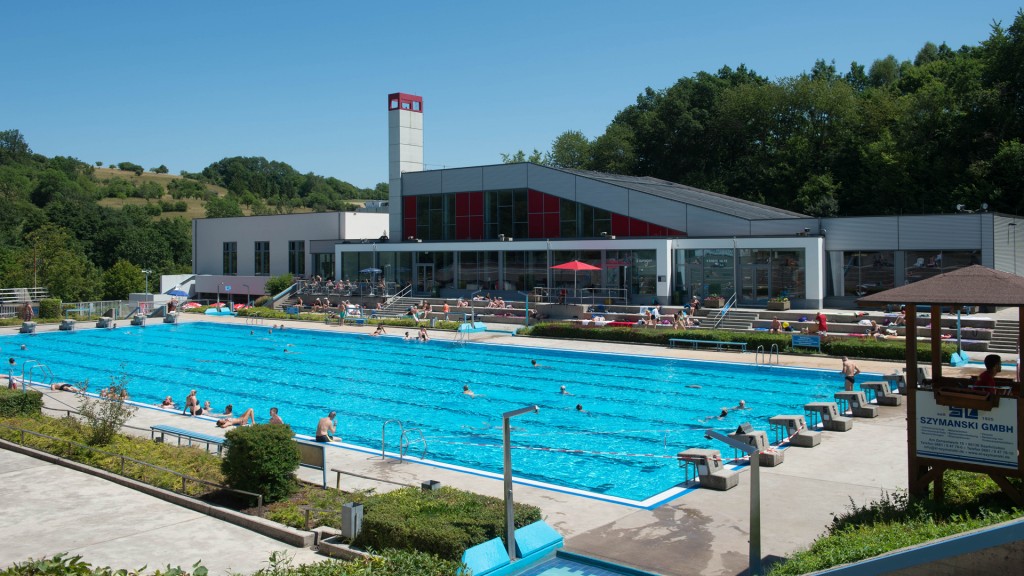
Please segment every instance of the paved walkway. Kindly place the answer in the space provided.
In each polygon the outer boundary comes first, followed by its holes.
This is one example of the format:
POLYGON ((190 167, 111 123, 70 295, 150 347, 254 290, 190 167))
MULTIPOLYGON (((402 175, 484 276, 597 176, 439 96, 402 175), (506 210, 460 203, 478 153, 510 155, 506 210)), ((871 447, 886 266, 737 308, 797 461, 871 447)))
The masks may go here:
MULTIPOLYGON (((87 560, 124 567, 172 564, 186 566, 201 558, 214 570, 255 570, 274 549, 288 549, 247 531, 167 504, 160 506, 147 496, 122 494, 123 488, 89 477, 85 481, 57 466, 30 461, 9 468, 6 453, 0 452, 0 542, 29 543, 0 550, 0 566, 26 558, 70 550, 84 555, 87 560), (75 520, 57 521, 77 508, 85 512, 75 520)), ((566 549, 663 574, 736 574, 746 569, 748 552, 749 472, 743 471, 739 487, 725 493, 701 489, 649 511, 517 484, 515 500, 540 506, 549 522, 566 537, 566 549)), ((762 499, 762 552, 764 557, 781 557, 807 545, 826 528, 832 517, 854 502, 861 505, 879 497, 882 492, 907 486, 905 414, 904 407, 881 407, 881 417, 871 420, 858 419, 850 433, 825 433, 821 446, 812 449, 788 448, 783 466, 761 469, 762 499)), ((416 485, 431 478, 448 485, 500 498, 502 481, 414 463, 380 459, 380 455, 334 446, 328 450, 328 466, 377 479, 416 485)), ((503 344, 745 362, 753 361, 753 354, 710 352, 605 343, 548 340, 484 333, 473 338, 503 344)), ((209 422, 155 409, 140 409, 131 424, 143 429, 160 422, 211 433, 209 422)), ((780 363, 836 370, 838 386, 839 359, 783 355, 780 363)), ((396 485, 343 475, 342 489, 373 488, 379 491, 393 489, 396 485)), ((327 327, 321 324, 295 323, 295 327, 318 330, 368 332, 370 327, 327 327)), ((899 363, 860 361, 864 371, 892 373, 899 363)), ((47 396, 47 405, 63 407, 74 402, 73 394, 56 392, 47 396)), ((303 469, 301 477, 318 482, 320 473, 303 469)), ((452 338, 452 334, 437 333, 439 339, 452 338)), ((210 319, 186 316, 186 321, 210 319)))

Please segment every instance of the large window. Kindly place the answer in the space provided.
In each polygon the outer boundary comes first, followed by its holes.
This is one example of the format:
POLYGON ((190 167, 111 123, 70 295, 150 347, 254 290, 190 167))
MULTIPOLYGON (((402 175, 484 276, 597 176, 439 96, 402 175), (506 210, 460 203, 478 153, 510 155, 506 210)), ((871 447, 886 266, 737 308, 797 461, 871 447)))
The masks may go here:
POLYGON ((535 251, 531 252, 506 252, 504 256, 505 260, 505 283, 508 288, 521 291, 531 291, 536 287, 546 287, 548 267, 546 251, 535 251))
POLYGON ((444 194, 431 194, 416 197, 416 237, 423 240, 446 240, 454 237, 455 217, 455 208, 454 195, 444 194))
POLYGON ((237 275, 237 242, 223 242, 223 274, 228 275, 237 275))
POLYGON ((270 275, 270 241, 256 241, 254 244, 254 275, 270 275))
POLYGON ((528 196, 526 190, 502 190, 486 193, 485 200, 485 238, 493 239, 501 235, 508 237, 516 237, 525 238, 528 233, 528 196))
POLYGON ((843 252, 843 294, 849 295, 863 296, 893 288, 895 284, 895 273, 893 251, 869 251, 867 252, 843 252))
POLYGON ((682 284, 686 290, 686 297, 698 296, 702 298, 714 294, 727 297, 731 296, 735 291, 734 253, 732 248, 725 249, 702 249, 685 251, 685 264, 682 268, 683 273, 682 284))
POLYGON ((498 265, 498 252, 460 252, 459 257, 459 288, 470 290, 496 290, 501 289, 498 283, 499 276, 498 265))
POLYGON ((980 263, 980 256, 977 251, 906 251, 906 281, 910 283, 971 265, 980 263))
POLYGON ((289 241, 289 273, 293 275, 305 275, 305 241, 289 241))

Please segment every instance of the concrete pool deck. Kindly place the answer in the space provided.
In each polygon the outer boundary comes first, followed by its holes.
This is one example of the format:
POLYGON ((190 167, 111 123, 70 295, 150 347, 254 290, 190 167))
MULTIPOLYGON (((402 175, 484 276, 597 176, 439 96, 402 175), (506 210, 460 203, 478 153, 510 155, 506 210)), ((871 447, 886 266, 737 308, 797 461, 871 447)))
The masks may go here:
MULTIPOLYGON (((60 538, 33 538, 33 548, 4 546, 0 553, 0 567, 26 559, 26 552, 36 557, 70 550, 87 560, 117 567, 162 566, 167 563, 154 547, 129 544, 158 530, 163 549, 174 551, 172 564, 188 567, 197 560, 217 559, 215 575, 228 568, 248 573, 266 565, 269 550, 290 550, 309 562, 309 550, 291 548, 280 542, 249 544, 247 538, 263 538, 253 533, 207 517, 204 523, 181 520, 182 529, 160 529, 138 522, 124 522, 121 517, 131 518, 140 510, 153 510, 145 515, 172 525, 177 512, 146 503, 151 497, 94 478, 89 482, 66 478, 61 467, 36 461, 7 467, 8 452, 0 452, 0 476, 6 487, 0 494, 0 541, 17 543, 28 534, 59 532, 60 538), (39 495, 68 493, 71 484, 76 501, 114 501, 124 513, 115 514, 46 497, 20 498, 18 487, 39 495), (37 525, 57 516, 67 519, 58 525, 37 525), (106 496, 106 491, 117 489, 136 496, 106 496)), ((724 493, 700 489, 650 511, 525 485, 515 485, 515 500, 540 506, 548 522, 565 536, 566 550, 662 574, 739 574, 748 564, 749 471, 742 469, 739 487, 724 493)), ((762 519, 761 529, 763 558, 780 557, 809 545, 851 501, 860 506, 880 497, 883 492, 907 487, 905 407, 881 407, 878 419, 857 419, 850 433, 826 432, 818 448, 788 448, 783 466, 761 469, 762 519)), ((478 476, 341 448, 328 449, 328 467, 381 480, 417 485, 426 480, 500 498, 502 479, 478 476)), ((515 337, 501 333, 474 334, 472 340, 514 345, 749 363, 755 361, 752 353, 696 351, 661 347, 515 337)), ((140 409, 130 424, 145 429, 159 422, 213 434, 212 422, 154 409, 140 409)), ((836 390, 842 389, 838 358, 783 355, 779 364, 836 370, 836 390)), ((393 489, 395 484, 342 475, 342 489, 393 489)), ((284 321, 291 328, 368 333, 373 327, 342 327, 284 321)), ((895 362, 858 361, 863 371, 889 373, 903 364, 895 362)), ((47 395, 47 406, 59 409, 74 404, 74 395, 60 392, 47 395)), ((185 315, 182 320, 244 323, 244 319, 185 315)), ((302 469, 300 477, 319 483, 320 472, 302 469)), ((454 334, 438 332, 436 339, 452 339, 454 334)), ((767 429, 767 423, 754 423, 756 428, 767 429)))

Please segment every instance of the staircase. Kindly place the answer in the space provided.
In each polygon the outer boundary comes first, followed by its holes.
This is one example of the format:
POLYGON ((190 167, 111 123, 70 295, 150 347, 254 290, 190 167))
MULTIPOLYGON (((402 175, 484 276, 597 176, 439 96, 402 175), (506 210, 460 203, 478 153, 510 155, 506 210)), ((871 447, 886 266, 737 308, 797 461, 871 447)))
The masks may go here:
MULTIPOLYGON (((751 331, 753 322, 759 318, 759 313, 755 311, 750 311, 731 308, 717 328, 722 329, 740 331, 751 331)), ((702 327, 712 328, 720 317, 722 310, 709 310, 705 320, 702 321, 702 327)))
POLYGON ((419 298, 404 296, 399 296, 391 299, 383 305, 383 312, 387 315, 397 315, 404 314, 410 307, 419 305, 423 299, 419 298))
POLYGON ((1019 321, 1002 320, 998 320, 990 341, 988 347, 988 352, 1007 354, 1017 354, 1017 341, 1019 333, 1019 321))

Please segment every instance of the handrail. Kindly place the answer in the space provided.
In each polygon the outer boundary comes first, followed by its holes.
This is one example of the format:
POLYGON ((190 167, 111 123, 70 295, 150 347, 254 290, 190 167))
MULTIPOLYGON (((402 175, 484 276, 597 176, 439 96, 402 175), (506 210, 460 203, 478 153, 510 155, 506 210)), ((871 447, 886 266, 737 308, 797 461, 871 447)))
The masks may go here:
MULTIPOLYGON (((126 460, 139 465, 148 467, 180 477, 182 482, 182 494, 185 494, 186 485, 187 481, 191 481, 219 489, 238 493, 257 498, 257 517, 263 517, 263 495, 233 488, 198 478, 156 465, 116 453, 110 452, 91 446, 70 440, 51 436, 33 431, 15 427, 0 423, 1 427, 20 432, 19 445, 25 445, 25 433, 39 437, 66 443, 120 459, 120 470, 119 475, 130 479, 124 472, 124 465, 126 460)), ((139 480, 145 483, 144 477, 139 480)))
POLYGON ((419 442, 421 442, 423 446, 423 450, 420 456, 421 459, 425 459, 428 449, 426 440, 422 432, 419 428, 412 428, 408 429, 403 429, 401 439, 400 438, 401 453, 403 457, 411 443, 408 439, 409 432, 416 432, 419 436, 419 442))
POLYGON ((729 311, 732 306, 736 303, 737 299, 737 294, 738 293, 734 292, 720 312, 713 327, 715 329, 717 329, 725 318, 729 311))
POLYGON ((290 286, 278 294, 271 297, 269 301, 264 305, 269 308, 274 308, 278 301, 288 296, 296 291, 299 284, 297 281, 290 286))
MULTIPOLYGON (((404 427, 401 420, 397 419, 389 419, 384 422, 382 426, 382 436, 381 449, 382 459, 386 458, 385 457, 386 447, 385 437, 386 439, 386 426, 390 423, 397 423, 399 427, 402 435, 404 432, 404 427)), ((401 450, 401 434, 400 437, 400 461, 404 455, 404 451, 401 450)))
POLYGON ((771 362, 771 355, 774 354, 775 358, 775 364, 777 365, 780 363, 779 348, 778 344, 773 343, 771 348, 769 352, 768 361, 769 365, 771 362))

